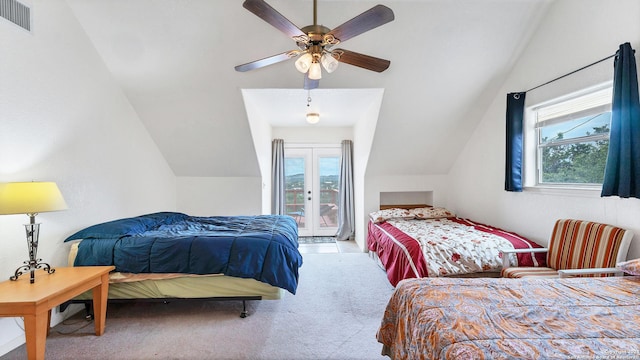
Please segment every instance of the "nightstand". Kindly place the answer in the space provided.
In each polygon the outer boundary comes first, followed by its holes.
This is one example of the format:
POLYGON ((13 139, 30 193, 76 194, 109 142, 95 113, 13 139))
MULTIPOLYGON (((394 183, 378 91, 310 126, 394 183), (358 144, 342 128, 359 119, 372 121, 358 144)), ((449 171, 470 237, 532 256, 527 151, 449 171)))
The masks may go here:
POLYGON ((28 359, 44 359, 46 339, 50 325, 51 309, 60 304, 88 290, 93 290, 93 301, 95 316, 95 334, 99 336, 104 333, 107 303, 108 285, 108 273, 113 270, 115 266, 93 266, 89 267, 55 267, 55 273, 49 274, 41 270, 36 271, 35 283, 31 284, 28 277, 22 277, 15 281, 5 281, 0 283, 0 317, 23 317, 24 321, 27 352, 28 359))

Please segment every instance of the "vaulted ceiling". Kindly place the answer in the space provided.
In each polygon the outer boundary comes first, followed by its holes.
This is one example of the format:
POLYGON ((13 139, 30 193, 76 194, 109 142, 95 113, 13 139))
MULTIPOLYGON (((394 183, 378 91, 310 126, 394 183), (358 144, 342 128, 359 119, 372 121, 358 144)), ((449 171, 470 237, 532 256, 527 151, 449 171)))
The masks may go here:
MULTIPOLYGON (((292 60, 244 73, 234 71, 234 66, 294 49, 296 44, 279 31, 242 7, 242 0, 66 0, 113 77, 120 86, 177 176, 239 177, 260 175, 247 114, 242 94, 242 89, 275 89, 257 92, 261 115, 276 126, 309 126, 299 114, 304 112, 307 94, 303 89, 303 77, 295 68, 292 60), (273 101, 272 97, 285 93, 291 101, 273 101)), ((392 61, 389 69, 380 74, 342 63, 333 74, 324 74, 318 91, 312 91, 313 101, 330 117, 315 126, 338 126, 347 120, 352 124, 359 106, 366 106, 356 90, 372 88, 385 89, 367 171, 371 175, 416 175, 445 174, 491 101, 552 0, 381 0, 377 2, 357 0, 318 0, 318 23, 333 28, 381 2, 395 12, 395 20, 344 42, 340 47, 392 61), (339 100, 330 98, 331 89, 342 89, 339 100)), ((313 24, 313 0, 266 0, 270 5, 299 27, 313 24)))

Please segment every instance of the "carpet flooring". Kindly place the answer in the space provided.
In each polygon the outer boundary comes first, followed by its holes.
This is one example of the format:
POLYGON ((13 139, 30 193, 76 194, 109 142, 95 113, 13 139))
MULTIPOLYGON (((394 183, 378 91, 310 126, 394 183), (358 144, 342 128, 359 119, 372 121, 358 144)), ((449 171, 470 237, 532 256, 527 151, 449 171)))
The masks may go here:
MULTIPOLYGON (((243 319, 239 317, 242 306, 240 301, 189 301, 166 303, 109 303, 105 335, 98 337, 93 334, 93 323, 83 319, 83 311, 51 329, 46 345, 46 358, 50 360, 63 359, 249 359, 276 359, 280 360, 329 359, 354 360, 387 359, 380 355, 381 347, 375 337, 387 302, 393 290, 384 273, 365 253, 340 253, 336 254, 305 254, 296 295, 286 294, 282 300, 248 301, 249 316, 243 319)), ((1 360, 26 359, 26 349, 23 345, 0 357, 1 360)))

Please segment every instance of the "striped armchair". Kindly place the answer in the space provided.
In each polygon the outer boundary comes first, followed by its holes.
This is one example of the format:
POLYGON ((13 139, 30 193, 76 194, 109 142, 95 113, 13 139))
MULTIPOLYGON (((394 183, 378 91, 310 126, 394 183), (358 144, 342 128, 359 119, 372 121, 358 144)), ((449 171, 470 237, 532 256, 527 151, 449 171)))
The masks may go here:
POLYGON ((615 268, 616 263, 625 261, 633 234, 631 231, 610 225, 581 220, 569 219, 561 219, 556 221, 547 249, 518 249, 502 251, 503 266, 501 276, 507 278, 541 277, 552 278, 581 275, 582 276, 590 276, 606 274, 623 274, 615 268), (543 252, 547 252, 547 267, 509 267, 509 254, 525 252, 543 252))

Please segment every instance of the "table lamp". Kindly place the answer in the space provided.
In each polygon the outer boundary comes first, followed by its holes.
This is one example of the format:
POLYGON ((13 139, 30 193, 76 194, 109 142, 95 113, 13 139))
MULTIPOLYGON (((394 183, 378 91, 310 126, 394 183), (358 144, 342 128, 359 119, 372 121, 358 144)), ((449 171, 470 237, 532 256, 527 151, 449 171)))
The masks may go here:
POLYGON ((37 252, 40 224, 35 222, 35 217, 38 213, 56 211, 67 209, 67 205, 60 191, 54 182, 13 182, 0 184, 0 215, 19 214, 25 214, 29 216, 30 220, 29 224, 25 224, 29 257, 29 261, 24 261, 24 265, 18 268, 10 279, 14 281, 20 276, 30 270, 30 283, 35 283, 35 278, 34 273, 36 269, 42 269, 46 271, 50 274, 54 273, 56 269, 51 268, 49 264, 41 262, 37 257, 37 252))

